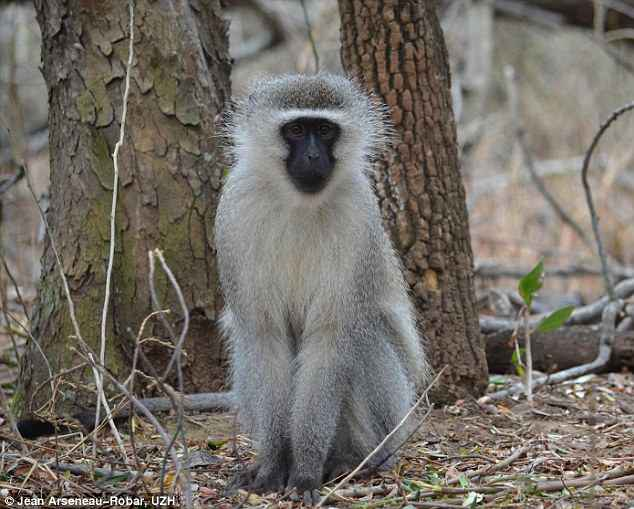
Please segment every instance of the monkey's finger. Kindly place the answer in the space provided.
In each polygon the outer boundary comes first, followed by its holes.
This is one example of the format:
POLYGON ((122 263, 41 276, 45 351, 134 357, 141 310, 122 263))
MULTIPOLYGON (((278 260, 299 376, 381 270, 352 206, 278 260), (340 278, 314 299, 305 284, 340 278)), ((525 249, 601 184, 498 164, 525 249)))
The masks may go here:
POLYGON ((319 490, 316 489, 312 490, 305 490, 304 492, 303 501, 304 505, 308 506, 312 506, 317 505, 320 501, 321 497, 320 496, 319 490))

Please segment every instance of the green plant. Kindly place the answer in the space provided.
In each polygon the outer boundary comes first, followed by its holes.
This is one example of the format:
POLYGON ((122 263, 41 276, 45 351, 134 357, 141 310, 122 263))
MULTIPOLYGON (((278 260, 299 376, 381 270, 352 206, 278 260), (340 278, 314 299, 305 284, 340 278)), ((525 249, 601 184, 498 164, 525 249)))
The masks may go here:
POLYGON ((532 330, 529 323, 530 310, 534 298, 543 285, 544 271, 544 263, 541 259, 533 269, 519 280, 518 291, 524 303, 518 313, 518 317, 523 326, 525 341, 525 349, 520 349, 517 341, 519 325, 514 332, 515 351, 511 360, 520 376, 524 377, 524 384, 528 401, 532 403, 532 381, 533 375, 531 343, 530 339, 533 332, 547 332, 555 330, 565 324, 574 310, 574 306, 566 306, 549 313, 546 317, 542 318, 532 330), (525 363, 521 363, 522 353, 524 354, 525 363))

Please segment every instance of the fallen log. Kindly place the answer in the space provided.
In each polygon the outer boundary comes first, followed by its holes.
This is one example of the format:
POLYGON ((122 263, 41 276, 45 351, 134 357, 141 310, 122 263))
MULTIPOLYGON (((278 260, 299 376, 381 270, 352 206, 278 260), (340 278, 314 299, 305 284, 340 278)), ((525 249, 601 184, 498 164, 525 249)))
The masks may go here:
MULTIPOLYGON (((535 333, 531 335, 531 340, 534 369, 546 373, 551 373, 591 362, 599 353, 600 325, 586 325, 565 327, 545 333, 535 333)), ((487 360, 490 374, 507 374, 516 372, 511 360, 514 349, 512 338, 512 331, 507 330, 485 335, 487 360)), ((634 370, 634 331, 616 332, 612 352, 607 370, 612 371, 624 368, 634 370)), ((524 339, 521 333, 519 339, 520 348, 524 347, 524 339)))
MULTIPOLYGON (((577 308, 566 323, 569 326, 585 324, 594 322, 600 317, 603 310, 608 303, 608 297, 604 296, 593 303, 577 308)), ((504 331, 510 331, 514 330, 517 324, 514 319, 501 318, 492 316, 480 316, 480 329, 482 333, 487 334, 504 331)), ((615 286, 616 297, 620 299, 627 299, 634 294, 634 278, 624 280, 615 286)), ((528 322, 529 327, 533 330, 544 317, 544 315, 531 316, 528 322)))
MULTIPOLYGON (((595 11, 593 1, 589 0, 582 1, 576 0, 495 0, 494 5, 497 14, 523 18, 535 18, 539 21, 552 24, 559 23, 588 28, 593 28, 595 23, 595 11)), ((605 10, 603 18, 603 29, 607 31, 625 28, 630 28, 634 26, 634 2, 630 0, 603 0, 602 4, 605 10)))

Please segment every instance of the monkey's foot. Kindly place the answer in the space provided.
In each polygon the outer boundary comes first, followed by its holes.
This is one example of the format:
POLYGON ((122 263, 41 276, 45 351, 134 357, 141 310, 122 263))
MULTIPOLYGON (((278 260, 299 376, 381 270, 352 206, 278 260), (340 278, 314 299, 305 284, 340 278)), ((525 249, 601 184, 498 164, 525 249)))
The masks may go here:
POLYGON ((250 486, 250 491, 257 493, 283 492, 286 484, 287 476, 287 472, 285 468, 265 469, 261 468, 250 486))
POLYGON ((304 505, 310 506, 317 505, 320 501, 321 497, 319 492, 320 482, 313 478, 303 477, 292 475, 288 483, 288 489, 295 489, 298 497, 302 499, 304 505))
POLYGON ((258 464, 245 468, 232 479, 225 490, 226 496, 232 496, 240 489, 253 493, 259 493, 282 492, 286 484, 287 475, 283 468, 267 469, 262 468, 258 464))
POLYGON ((315 489, 313 490, 304 490, 303 496, 301 492, 293 492, 289 497, 291 501, 296 502, 301 501, 303 505, 308 506, 314 506, 320 503, 321 497, 319 490, 315 489))

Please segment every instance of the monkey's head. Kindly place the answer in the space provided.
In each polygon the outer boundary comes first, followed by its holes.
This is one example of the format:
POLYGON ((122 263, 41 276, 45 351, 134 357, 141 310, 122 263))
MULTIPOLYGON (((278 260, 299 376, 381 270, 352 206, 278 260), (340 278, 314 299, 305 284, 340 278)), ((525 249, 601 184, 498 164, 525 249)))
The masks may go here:
POLYGON ((229 132, 233 145, 234 158, 237 163, 232 170, 260 182, 262 189, 282 190, 304 196, 324 194, 324 190, 336 188, 346 182, 351 182, 370 168, 369 161, 385 147, 388 136, 385 108, 371 98, 355 83, 341 76, 322 73, 314 76, 290 75, 258 80, 252 86, 246 99, 238 104, 229 119, 229 132))

